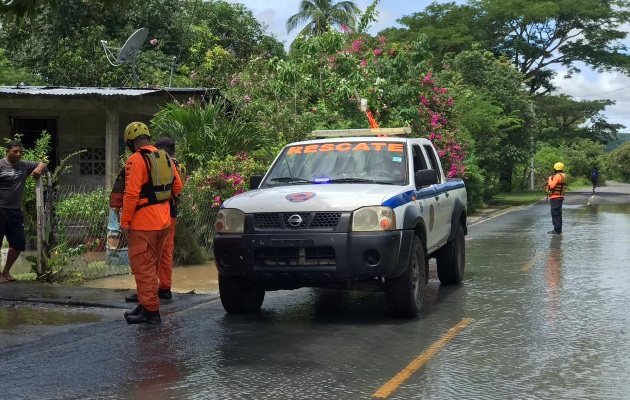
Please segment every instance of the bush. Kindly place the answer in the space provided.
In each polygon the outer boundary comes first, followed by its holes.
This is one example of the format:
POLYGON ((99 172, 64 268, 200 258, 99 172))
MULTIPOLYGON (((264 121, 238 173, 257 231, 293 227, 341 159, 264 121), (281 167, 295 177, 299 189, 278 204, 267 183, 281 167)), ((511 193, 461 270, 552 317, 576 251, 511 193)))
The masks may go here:
POLYGON ((85 226, 85 235, 90 238, 105 238, 109 211, 109 195, 104 188, 99 188, 95 190, 87 193, 72 193, 62 196, 55 204, 55 214, 60 224, 60 234, 68 233, 63 231, 63 226, 67 224, 85 226))
POLYGON ((630 141, 621 145, 610 153, 607 165, 607 169, 610 173, 612 178, 624 182, 630 182, 630 141))

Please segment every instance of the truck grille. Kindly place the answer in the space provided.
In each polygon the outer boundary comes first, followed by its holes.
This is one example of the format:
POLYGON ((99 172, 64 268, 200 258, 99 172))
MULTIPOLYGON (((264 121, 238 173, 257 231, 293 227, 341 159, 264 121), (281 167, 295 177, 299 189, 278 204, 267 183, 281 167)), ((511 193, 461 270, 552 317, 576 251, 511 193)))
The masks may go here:
POLYGON ((267 266, 328 266, 336 264, 335 253, 333 247, 316 246, 318 247, 288 247, 266 248, 260 248, 256 250, 255 255, 256 264, 267 266))
POLYGON ((326 212, 322 213, 266 213, 254 214, 254 227, 257 229, 325 229, 332 230, 336 228, 341 216, 341 212, 326 212))

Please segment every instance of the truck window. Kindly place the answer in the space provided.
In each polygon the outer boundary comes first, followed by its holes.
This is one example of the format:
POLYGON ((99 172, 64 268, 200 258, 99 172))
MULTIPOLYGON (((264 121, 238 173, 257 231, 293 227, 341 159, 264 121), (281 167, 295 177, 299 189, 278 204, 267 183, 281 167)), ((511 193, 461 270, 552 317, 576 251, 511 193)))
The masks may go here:
POLYGON ((425 158, 422 153, 420 146, 416 145, 414 145, 412 149, 413 151, 413 172, 420 170, 428 169, 428 167, 426 163, 425 158))
POLYGON ((438 172, 438 183, 442 183, 441 179, 442 179, 440 171, 440 165, 437 156, 433 147, 429 145, 423 145, 424 149, 427 155, 430 166, 429 168, 434 169, 438 172))

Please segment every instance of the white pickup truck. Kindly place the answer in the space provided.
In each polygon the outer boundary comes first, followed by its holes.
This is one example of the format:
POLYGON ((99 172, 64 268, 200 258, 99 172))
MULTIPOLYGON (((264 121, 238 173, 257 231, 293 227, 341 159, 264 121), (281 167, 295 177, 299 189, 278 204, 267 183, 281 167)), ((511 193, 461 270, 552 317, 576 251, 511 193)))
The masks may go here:
POLYGON ((406 137, 410 128, 377 129, 356 129, 312 132, 318 139, 292 143, 284 147, 264 176, 253 176, 250 183, 252 190, 232 197, 223 203, 215 223, 214 254, 219 276, 220 299, 225 310, 230 313, 260 311, 266 291, 311 287, 379 291, 385 292, 390 309, 396 316, 416 317, 421 309, 428 277, 429 259, 436 258, 440 284, 455 285, 463 280, 465 261, 465 236, 467 232, 467 195, 463 180, 445 178, 437 153, 431 142, 425 139, 406 137))

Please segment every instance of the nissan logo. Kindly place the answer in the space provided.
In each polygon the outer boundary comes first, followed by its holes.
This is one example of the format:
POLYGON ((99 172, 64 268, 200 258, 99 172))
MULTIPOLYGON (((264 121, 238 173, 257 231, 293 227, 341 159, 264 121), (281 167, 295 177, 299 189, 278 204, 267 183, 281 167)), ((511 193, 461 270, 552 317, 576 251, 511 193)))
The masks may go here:
POLYGON ((303 221, 302 217, 300 215, 296 214, 294 214, 289 217, 287 221, 291 227, 297 227, 301 225, 303 221))

